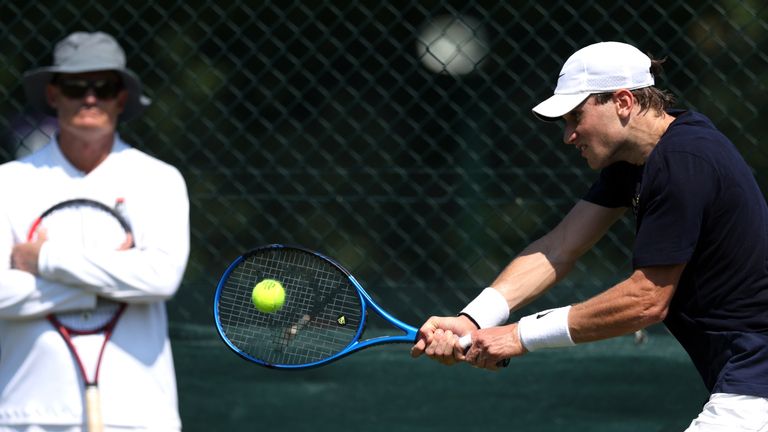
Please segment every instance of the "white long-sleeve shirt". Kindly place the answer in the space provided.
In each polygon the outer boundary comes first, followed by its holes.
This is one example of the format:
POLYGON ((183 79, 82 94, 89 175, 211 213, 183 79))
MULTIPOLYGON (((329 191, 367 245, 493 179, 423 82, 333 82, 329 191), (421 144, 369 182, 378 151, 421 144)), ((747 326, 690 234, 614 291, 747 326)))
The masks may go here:
MULTIPOLYGON (((129 303, 106 349, 99 377, 104 423, 108 426, 145 428, 151 430, 171 431, 180 429, 174 366, 168 334, 165 301, 174 295, 181 282, 189 254, 189 202, 185 181, 176 168, 127 145, 117 136, 111 155, 87 175, 73 167, 62 154, 55 138, 45 147, 22 159, 0 165, 0 426, 43 425, 83 425, 83 381, 65 343, 45 317, 48 313, 93 308, 99 296, 129 303), (135 247, 129 250, 94 253, 70 248, 52 241, 44 242, 39 255, 39 276, 11 268, 10 255, 14 244, 25 242, 31 223, 46 209, 58 202, 72 198, 90 198, 111 206, 119 199, 124 199, 124 213, 133 228, 135 247)), ((75 342, 91 375, 102 337, 80 336, 75 342)))

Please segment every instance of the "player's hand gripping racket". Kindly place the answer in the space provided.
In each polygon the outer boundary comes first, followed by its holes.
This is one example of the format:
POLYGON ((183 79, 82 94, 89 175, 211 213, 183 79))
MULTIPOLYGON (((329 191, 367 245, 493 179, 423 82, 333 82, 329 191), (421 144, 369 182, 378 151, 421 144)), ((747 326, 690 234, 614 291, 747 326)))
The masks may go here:
MULTIPOLYGON (((126 307, 126 303, 120 303, 98 298, 96 309, 53 314, 50 314, 47 318, 65 341, 80 372, 85 386, 85 409, 88 432, 99 432, 103 430, 98 382, 99 372, 104 352, 116 325, 126 307), (103 339, 92 375, 88 374, 73 339, 78 336, 102 334, 103 339)), ((86 199, 74 199, 58 203, 44 212, 32 225, 28 234, 28 241, 33 241, 44 230, 47 241, 61 242, 74 249, 84 249, 111 251, 128 249, 133 246, 133 235, 129 224, 119 212, 99 202, 86 199)), ((121 205, 123 201, 117 201, 116 208, 121 205)))
POLYGON ((296 369, 323 365, 356 351, 378 344, 393 343, 415 343, 418 330, 392 316, 375 303, 350 273, 333 260, 319 253, 299 247, 270 245, 252 250, 236 259, 227 269, 218 284, 215 295, 214 313, 217 329, 224 342, 241 357, 264 366, 285 369, 296 369), (272 279, 281 283, 285 292, 285 300, 282 307, 271 313, 258 311, 250 299, 255 285, 265 279, 272 279), (368 311, 373 311, 405 334, 393 335, 362 339, 368 311))
MULTIPOLYGON (((472 340, 471 333, 469 333, 460 337, 458 341, 461 347, 465 353, 470 348, 472 344, 472 340)), ((502 359, 504 360, 499 360, 496 364, 497 367, 506 367, 510 364, 510 359, 502 359)))

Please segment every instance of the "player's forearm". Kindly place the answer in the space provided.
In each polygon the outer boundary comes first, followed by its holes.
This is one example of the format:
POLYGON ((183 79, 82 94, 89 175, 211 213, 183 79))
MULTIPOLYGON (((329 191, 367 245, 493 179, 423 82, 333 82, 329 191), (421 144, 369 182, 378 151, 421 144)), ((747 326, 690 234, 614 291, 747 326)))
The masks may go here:
POLYGON ((501 325, 507 321, 510 310, 516 310, 531 302, 569 273, 577 260, 590 248, 623 213, 624 209, 605 208, 585 201, 579 201, 562 221, 551 231, 530 245, 509 264, 491 285, 492 289, 484 290, 461 311, 474 319, 480 328, 501 325))
POLYGON ((567 275, 571 271, 577 260, 597 242, 609 228, 624 212, 624 208, 607 208, 583 201, 579 201, 556 227, 541 238, 533 242, 509 264, 492 285, 503 294, 513 311, 529 303, 567 275))
POLYGON ((485 289, 462 310, 461 314, 470 317, 476 326, 481 329, 501 325, 507 322, 511 311, 517 310, 535 299, 566 274, 573 265, 573 261, 555 258, 561 256, 551 252, 558 249, 549 247, 551 237, 546 237, 535 242, 505 268, 489 288, 485 289))
POLYGON ((104 297, 131 302, 154 301, 167 299, 174 295, 182 279, 188 255, 177 251, 170 253, 160 250, 139 250, 135 249, 95 254, 77 254, 49 247, 41 254, 40 273, 41 277, 58 282, 73 285, 104 297))
POLYGON ((510 310, 514 311, 528 304, 539 296, 568 274, 573 267, 578 256, 565 253, 559 247, 554 237, 551 233, 537 240, 530 245, 511 262, 498 276, 491 286, 499 291, 506 298, 510 310))
POLYGON ((5 270, 0 272, 0 319, 21 319, 38 318, 53 312, 58 312, 81 309, 86 309, 94 307, 96 300, 96 296, 79 288, 41 279, 30 273, 17 270, 5 270))
POLYGON ((553 262, 543 252, 533 252, 529 253, 525 252, 512 261, 496 279, 491 286, 499 291, 506 299, 510 310, 514 311, 528 304, 542 294, 564 276, 574 265, 570 262, 553 262))
POLYGON ((591 299, 573 306, 570 311, 568 319, 571 336, 574 342, 579 343, 605 339, 631 333, 662 321, 665 317, 680 273, 684 265, 668 267, 665 276, 660 277, 657 270, 646 271, 649 275, 642 271, 636 271, 632 276, 591 299))

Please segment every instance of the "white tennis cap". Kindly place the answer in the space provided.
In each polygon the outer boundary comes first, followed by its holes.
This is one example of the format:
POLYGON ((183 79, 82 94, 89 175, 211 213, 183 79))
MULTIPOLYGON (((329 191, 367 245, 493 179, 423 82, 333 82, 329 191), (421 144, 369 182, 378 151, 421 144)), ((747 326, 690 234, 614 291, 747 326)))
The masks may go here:
POLYGON ((654 78, 650 71, 651 59, 633 46, 618 42, 600 42, 585 47, 575 52, 565 63, 560 72, 554 95, 531 109, 537 117, 545 121, 554 121, 571 111, 584 101, 590 94, 610 92, 621 89, 633 90, 654 85, 654 78))

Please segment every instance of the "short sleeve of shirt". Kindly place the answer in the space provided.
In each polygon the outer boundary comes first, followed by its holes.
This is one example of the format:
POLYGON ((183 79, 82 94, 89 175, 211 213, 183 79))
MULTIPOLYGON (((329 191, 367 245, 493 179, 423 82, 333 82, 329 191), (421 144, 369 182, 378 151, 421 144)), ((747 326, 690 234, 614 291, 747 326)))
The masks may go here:
POLYGON ((591 203, 610 208, 631 207, 642 173, 642 166, 638 166, 625 162, 617 162, 607 167, 602 170, 598 179, 591 187, 582 199, 591 203))
POLYGON ((639 212, 637 216, 637 233, 633 256, 633 267, 638 268, 659 265, 668 265, 685 263, 690 260, 695 250, 709 201, 715 196, 715 176, 711 164, 694 154, 684 151, 665 151, 659 149, 648 159, 639 196, 639 212))

